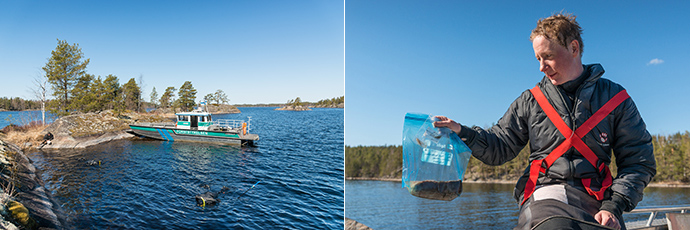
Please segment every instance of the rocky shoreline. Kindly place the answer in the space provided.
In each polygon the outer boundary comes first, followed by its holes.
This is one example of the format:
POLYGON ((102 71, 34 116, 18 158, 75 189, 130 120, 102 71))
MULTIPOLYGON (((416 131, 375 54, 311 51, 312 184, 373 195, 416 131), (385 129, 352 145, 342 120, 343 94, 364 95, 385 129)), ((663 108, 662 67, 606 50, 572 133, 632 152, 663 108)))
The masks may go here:
POLYGON ((46 188, 36 168, 23 152, 28 149, 40 148, 46 150, 51 150, 83 148, 115 140, 135 137, 127 132, 128 124, 136 122, 159 122, 169 120, 163 116, 151 114, 125 113, 116 114, 112 110, 96 113, 77 114, 59 118, 47 126, 30 127, 26 130, 7 133, 0 141, 0 166, 2 173, 0 196, 0 229, 70 229, 66 224, 66 216, 60 206, 56 203, 51 194, 46 188), (50 145, 42 145, 44 135, 49 132, 55 137, 50 145))
POLYGON ((309 107, 305 106, 295 106, 289 105, 284 107, 273 109, 276 110, 294 111, 310 111, 311 109, 309 107))
POLYGON ((66 225, 66 216, 61 208, 55 201, 50 192, 46 189, 43 181, 40 177, 31 161, 17 145, 0 140, 0 164, 2 168, 2 178, 3 189, 0 193, 0 213, 2 213, 0 220, 0 227, 7 229, 69 229, 66 225))

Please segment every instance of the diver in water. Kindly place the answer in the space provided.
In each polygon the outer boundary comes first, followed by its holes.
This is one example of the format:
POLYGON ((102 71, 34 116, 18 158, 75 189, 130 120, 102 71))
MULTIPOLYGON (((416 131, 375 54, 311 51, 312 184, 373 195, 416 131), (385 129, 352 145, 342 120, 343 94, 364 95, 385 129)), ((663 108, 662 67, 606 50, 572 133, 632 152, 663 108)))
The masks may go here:
MULTIPOLYGON (((221 190, 217 192, 211 192, 211 191, 201 194, 195 196, 196 201, 198 205, 203 207, 206 206, 211 206, 216 204, 219 203, 218 197, 220 194, 224 194, 225 192, 229 190, 229 188, 224 186, 223 186, 221 190)), ((207 188, 210 186, 206 185, 205 187, 207 188)))

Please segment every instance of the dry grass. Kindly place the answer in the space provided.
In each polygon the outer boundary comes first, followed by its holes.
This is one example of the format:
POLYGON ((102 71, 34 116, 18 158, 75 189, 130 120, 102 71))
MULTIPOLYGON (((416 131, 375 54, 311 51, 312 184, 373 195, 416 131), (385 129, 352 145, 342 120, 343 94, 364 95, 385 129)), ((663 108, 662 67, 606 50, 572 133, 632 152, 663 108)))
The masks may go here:
POLYGON ((35 146, 39 145, 43 141, 43 137, 44 133, 43 132, 46 126, 40 124, 40 123, 32 123, 28 125, 20 126, 17 128, 8 130, 3 136, 2 134, 2 139, 8 142, 17 144, 19 146, 24 146, 25 143, 31 143, 31 146, 35 146))

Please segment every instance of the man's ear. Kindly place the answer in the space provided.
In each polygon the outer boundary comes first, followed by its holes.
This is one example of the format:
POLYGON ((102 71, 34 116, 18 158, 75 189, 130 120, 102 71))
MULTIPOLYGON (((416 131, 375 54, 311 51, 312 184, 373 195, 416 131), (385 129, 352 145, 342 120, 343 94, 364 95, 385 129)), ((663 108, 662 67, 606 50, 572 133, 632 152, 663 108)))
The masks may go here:
POLYGON ((574 39, 570 42, 569 47, 569 53, 570 51, 572 56, 573 54, 573 57, 581 55, 580 54, 580 45, 578 41, 579 40, 574 39))

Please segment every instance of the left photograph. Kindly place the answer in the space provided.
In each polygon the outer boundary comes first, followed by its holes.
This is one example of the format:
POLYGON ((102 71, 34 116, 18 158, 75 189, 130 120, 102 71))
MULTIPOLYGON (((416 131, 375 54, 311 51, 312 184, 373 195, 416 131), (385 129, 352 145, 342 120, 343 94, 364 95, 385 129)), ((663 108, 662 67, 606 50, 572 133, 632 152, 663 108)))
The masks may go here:
POLYGON ((183 2, 146 1, 93 2, 79 1, 51 2, 0 2, 0 174, 0 209, 4 210, 0 224, 5 229, 342 229, 344 225, 344 3, 335 1, 265 2, 259 3, 239 1, 183 2))

